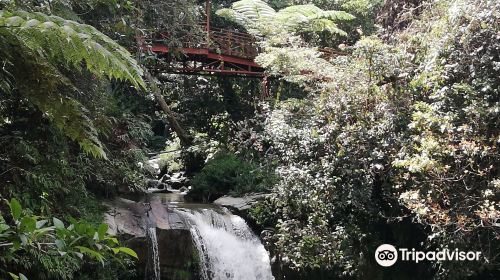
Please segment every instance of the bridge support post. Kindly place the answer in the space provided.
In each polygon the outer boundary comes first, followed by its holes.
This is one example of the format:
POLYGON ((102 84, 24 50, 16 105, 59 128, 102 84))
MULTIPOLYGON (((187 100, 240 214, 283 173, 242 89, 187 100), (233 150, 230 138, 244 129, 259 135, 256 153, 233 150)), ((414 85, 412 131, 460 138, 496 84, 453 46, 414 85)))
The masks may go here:
POLYGON ((210 45, 210 29, 211 11, 211 0, 206 0, 206 27, 205 27, 207 35, 206 40, 207 47, 211 46, 210 45))
POLYGON ((268 76, 266 75, 264 75, 262 79, 262 95, 261 99, 264 99, 269 96, 268 80, 268 76))

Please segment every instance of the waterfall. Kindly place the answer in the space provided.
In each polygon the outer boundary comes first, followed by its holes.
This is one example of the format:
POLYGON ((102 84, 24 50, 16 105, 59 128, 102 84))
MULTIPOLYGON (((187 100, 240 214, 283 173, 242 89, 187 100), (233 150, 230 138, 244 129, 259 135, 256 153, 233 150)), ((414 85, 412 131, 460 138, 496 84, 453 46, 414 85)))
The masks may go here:
POLYGON ((160 266, 158 249, 158 245, 156 231, 156 227, 149 227, 146 232, 147 236, 148 244, 148 262, 146 268, 146 273, 145 280, 160 280, 160 266))
POLYGON ((189 223, 191 233, 199 253, 201 276, 204 280, 273 280, 268 254, 258 237, 253 233, 244 220, 240 217, 232 214, 224 208, 217 211, 213 209, 176 209, 175 211, 189 223))

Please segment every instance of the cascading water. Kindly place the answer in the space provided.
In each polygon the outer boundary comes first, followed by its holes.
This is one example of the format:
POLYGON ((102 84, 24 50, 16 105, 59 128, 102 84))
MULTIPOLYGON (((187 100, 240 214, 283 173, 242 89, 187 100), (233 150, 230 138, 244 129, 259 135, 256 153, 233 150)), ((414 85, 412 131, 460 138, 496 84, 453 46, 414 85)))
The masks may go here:
POLYGON ((160 265, 157 236, 155 227, 149 227, 147 230, 148 250, 149 255, 148 258, 148 263, 146 269, 146 275, 145 280, 160 280, 160 265))
POLYGON ((175 210, 190 226, 191 234, 196 244, 200 257, 201 275, 204 280, 270 280, 275 278, 272 276, 268 253, 258 238, 253 234, 251 230, 242 218, 232 214, 225 209, 216 209, 218 210, 202 208, 198 209, 187 209, 179 208, 175 210))

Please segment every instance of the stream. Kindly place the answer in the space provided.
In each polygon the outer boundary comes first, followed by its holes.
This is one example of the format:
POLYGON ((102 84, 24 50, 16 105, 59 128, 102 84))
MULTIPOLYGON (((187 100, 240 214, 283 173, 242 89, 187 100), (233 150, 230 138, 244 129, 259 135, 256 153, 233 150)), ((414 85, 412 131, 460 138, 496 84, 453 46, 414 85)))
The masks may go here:
MULTIPOLYGON (((273 279, 268 253, 265 249, 260 240, 252 231, 243 218, 231 213, 228 209, 211 204, 186 203, 183 194, 175 191, 171 193, 161 193, 149 194, 160 199, 162 203, 170 211, 178 215, 188 227, 198 252, 200 267, 199 276, 204 280, 269 280, 273 279)), ((157 266, 149 268, 149 279, 159 280, 158 271, 159 271, 157 258, 158 253, 155 249, 156 236, 148 233, 149 253, 150 264, 157 266)))

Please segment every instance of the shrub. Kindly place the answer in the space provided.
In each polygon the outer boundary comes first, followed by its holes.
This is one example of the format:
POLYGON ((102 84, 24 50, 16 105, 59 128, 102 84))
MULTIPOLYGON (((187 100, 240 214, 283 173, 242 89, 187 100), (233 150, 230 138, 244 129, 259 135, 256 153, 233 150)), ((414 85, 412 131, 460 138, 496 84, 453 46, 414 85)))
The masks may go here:
POLYGON ((259 192, 267 190, 269 186, 272 186, 273 176, 266 170, 257 164, 242 160, 233 154, 228 152, 220 152, 213 157, 198 174, 193 177, 193 189, 190 193, 190 196, 205 201, 212 201, 226 194, 235 195, 240 195, 252 192, 259 192))

